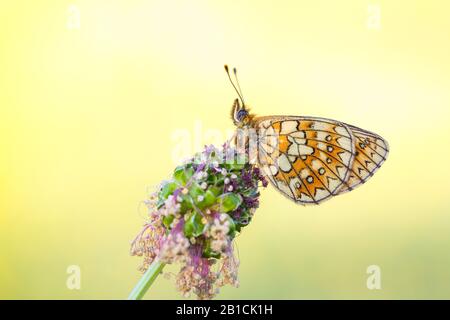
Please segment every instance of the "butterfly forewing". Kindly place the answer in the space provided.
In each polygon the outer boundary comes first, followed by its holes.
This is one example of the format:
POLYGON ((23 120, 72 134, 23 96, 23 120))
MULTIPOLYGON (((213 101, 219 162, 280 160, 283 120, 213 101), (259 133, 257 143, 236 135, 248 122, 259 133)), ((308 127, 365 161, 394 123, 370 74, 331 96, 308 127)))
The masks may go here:
POLYGON ((259 131, 258 164, 266 174, 273 185, 285 195, 295 202, 302 204, 317 204, 341 192, 349 179, 355 157, 355 139, 348 125, 327 119, 311 117, 287 116, 269 116, 254 119, 253 127, 259 131))

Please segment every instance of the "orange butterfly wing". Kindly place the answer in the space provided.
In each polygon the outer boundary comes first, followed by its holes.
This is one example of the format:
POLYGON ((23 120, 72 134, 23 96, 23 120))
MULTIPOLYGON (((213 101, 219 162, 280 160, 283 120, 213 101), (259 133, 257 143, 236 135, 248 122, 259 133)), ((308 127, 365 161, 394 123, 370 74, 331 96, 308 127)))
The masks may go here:
POLYGON ((253 119, 253 128, 258 129, 258 163, 276 189, 289 198, 299 204, 318 204, 334 196, 351 190, 369 179, 385 160, 388 153, 388 146, 386 141, 378 135, 362 129, 333 120, 315 117, 287 116, 268 116, 253 119))
POLYGON ((356 151, 353 134, 346 124, 327 119, 311 117, 285 116, 255 117, 253 127, 259 131, 258 163, 273 185, 287 197, 299 204, 318 204, 338 194, 349 179, 356 151))

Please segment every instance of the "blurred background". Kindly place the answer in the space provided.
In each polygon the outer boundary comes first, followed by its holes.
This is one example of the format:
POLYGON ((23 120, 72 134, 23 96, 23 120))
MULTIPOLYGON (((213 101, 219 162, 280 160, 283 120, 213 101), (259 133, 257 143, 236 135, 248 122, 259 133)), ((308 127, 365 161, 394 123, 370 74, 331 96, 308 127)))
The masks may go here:
MULTIPOLYGON (((256 114, 312 115, 341 120, 378 133, 389 141, 392 152, 380 171, 364 186, 315 207, 296 206, 270 188, 263 191, 260 208, 250 226, 237 238, 240 260, 240 289, 225 287, 218 298, 247 299, 375 299, 450 298, 450 265, 449 168, 445 166, 449 156, 450 77, 449 2, 436 0, 254 1, 161 1, 63 0, 59 1, 1 1, 0 14, 0 299, 125 299, 140 276, 137 268, 141 259, 129 256, 129 244, 141 228, 146 211, 141 204, 156 184, 171 174, 179 153, 194 153, 204 144, 223 140, 233 127, 228 113, 235 95, 223 71, 223 63, 238 67, 245 98, 256 114), (68 267, 74 265, 81 269, 81 290, 70 290, 66 285, 68 267), (370 265, 381 271, 381 289, 369 290, 366 284, 370 265)), ((148 299, 179 299, 173 281, 160 277, 147 295, 148 299)))

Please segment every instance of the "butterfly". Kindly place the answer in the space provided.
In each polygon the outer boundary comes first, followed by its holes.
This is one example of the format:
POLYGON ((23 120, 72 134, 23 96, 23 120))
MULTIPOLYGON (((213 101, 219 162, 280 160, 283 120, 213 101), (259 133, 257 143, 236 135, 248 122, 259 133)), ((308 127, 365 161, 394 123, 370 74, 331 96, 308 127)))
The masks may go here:
POLYGON ((231 111, 232 120, 237 127, 245 132, 253 131, 257 147, 254 158, 257 164, 275 188, 295 203, 304 205, 313 204, 318 204, 335 196, 348 192, 361 185, 371 178, 386 160, 389 152, 389 147, 387 141, 377 134, 339 121, 319 117, 301 116, 254 116, 245 105, 235 68, 233 69, 236 82, 235 86, 230 76, 228 67, 224 65, 229 79, 240 99, 235 99, 231 111))

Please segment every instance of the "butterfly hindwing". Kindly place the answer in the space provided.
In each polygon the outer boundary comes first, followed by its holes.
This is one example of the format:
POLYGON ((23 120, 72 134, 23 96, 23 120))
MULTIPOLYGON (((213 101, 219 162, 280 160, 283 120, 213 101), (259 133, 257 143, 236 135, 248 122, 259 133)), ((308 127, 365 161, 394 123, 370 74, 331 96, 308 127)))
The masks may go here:
POLYGON ((272 117, 262 117, 254 119, 254 126, 259 132, 259 138, 258 163, 274 186, 285 195, 295 202, 302 204, 317 204, 339 193, 345 185, 350 176, 351 170, 355 156, 355 139, 349 127, 345 124, 327 119, 311 117, 285 116, 274 116, 272 117))
POLYGON ((389 147, 387 141, 378 135, 369 131, 355 127, 356 126, 347 125, 352 132, 355 142, 355 158, 349 178, 346 184, 341 187, 338 193, 344 193, 352 190, 366 181, 379 169, 386 159, 389 152, 389 147))

